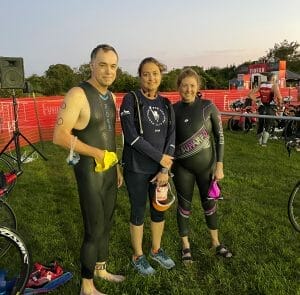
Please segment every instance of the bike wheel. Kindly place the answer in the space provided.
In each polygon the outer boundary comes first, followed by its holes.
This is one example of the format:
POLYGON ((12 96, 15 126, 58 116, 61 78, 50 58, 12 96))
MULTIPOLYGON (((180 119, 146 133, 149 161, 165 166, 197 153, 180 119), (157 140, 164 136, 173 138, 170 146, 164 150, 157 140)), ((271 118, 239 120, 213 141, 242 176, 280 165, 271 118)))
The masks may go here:
POLYGON ((12 282, 12 288, 7 294, 15 295, 18 294, 22 294, 30 274, 31 267, 30 262, 30 255, 28 250, 21 236, 15 231, 5 227, 0 227, 0 241, 5 240, 11 244, 9 251, 7 252, 5 256, 1 258, 0 265, 0 269, 4 269, 6 272, 6 281, 12 282))
POLYGON ((284 130, 284 134, 285 142, 286 142, 296 137, 297 129, 297 122, 293 120, 291 120, 286 123, 286 126, 284 130))
POLYGON ((232 131, 230 132, 235 132, 237 131, 236 128, 237 123, 236 125, 236 119, 233 118, 235 117, 233 117, 229 119, 227 124, 228 130, 232 131))
POLYGON ((300 232, 300 181, 299 181, 294 188, 289 198, 288 205, 288 213, 289 219, 294 228, 299 232, 300 232))
MULTIPOLYGON (((12 229, 15 230, 17 229, 17 222, 16 217, 13 210, 12 209, 7 203, 2 200, 0 200, 0 226, 4 226, 12 229)), ((9 244, 6 240, 2 239, 1 241, 0 239, 0 258, 7 252, 10 246, 10 242, 9 244)))
POLYGON ((3 154, 0 158, 0 198, 4 198, 8 195, 15 185, 16 183, 17 178, 17 174, 11 163, 5 158, 4 159, 3 154))
POLYGON ((252 124, 250 120, 248 119, 250 118, 246 118, 245 121, 245 128, 244 132, 246 133, 250 131, 252 128, 252 124))

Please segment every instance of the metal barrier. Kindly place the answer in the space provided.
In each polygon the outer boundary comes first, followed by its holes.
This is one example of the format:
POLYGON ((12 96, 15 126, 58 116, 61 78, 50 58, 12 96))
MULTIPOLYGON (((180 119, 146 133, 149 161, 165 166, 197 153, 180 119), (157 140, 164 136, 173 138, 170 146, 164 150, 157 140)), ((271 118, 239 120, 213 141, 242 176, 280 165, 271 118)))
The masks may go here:
POLYGON ((300 121, 300 117, 292 116, 278 116, 264 115, 244 113, 232 112, 220 112, 221 115, 226 116, 230 116, 248 117, 263 118, 272 119, 289 120, 300 121))

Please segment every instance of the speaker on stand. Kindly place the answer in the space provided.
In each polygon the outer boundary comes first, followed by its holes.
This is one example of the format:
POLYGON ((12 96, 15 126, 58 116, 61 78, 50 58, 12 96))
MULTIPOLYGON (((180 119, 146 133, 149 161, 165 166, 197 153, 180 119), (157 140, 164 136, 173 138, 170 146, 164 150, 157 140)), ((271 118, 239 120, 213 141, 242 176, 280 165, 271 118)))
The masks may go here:
POLYGON ((0 88, 7 89, 16 89, 20 88, 23 89, 24 87, 24 72, 23 59, 19 57, 0 57, 0 88))
POLYGON ((37 152, 44 160, 48 160, 24 135, 20 132, 18 122, 18 106, 17 101, 15 95, 15 89, 24 89, 24 72, 23 59, 19 57, 0 57, 0 89, 12 89, 12 93, 14 120, 14 129, 12 138, 8 142, 0 152, 0 156, 4 154, 8 157, 15 161, 18 169, 17 174, 21 174, 22 172, 21 164, 34 152, 37 152), (23 160, 21 156, 20 141, 20 137, 27 142, 27 144, 34 150, 28 155, 23 160), (16 156, 11 156, 6 153, 5 152, 11 143, 14 143, 15 146, 16 156))

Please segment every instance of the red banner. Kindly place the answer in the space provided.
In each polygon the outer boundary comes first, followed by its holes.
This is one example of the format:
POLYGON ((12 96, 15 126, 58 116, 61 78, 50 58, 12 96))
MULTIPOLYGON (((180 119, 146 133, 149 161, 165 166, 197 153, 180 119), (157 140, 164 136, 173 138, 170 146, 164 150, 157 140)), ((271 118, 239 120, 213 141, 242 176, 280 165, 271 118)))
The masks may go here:
MULTIPOLYGON (((2 150, 12 137, 15 129, 15 120, 17 120, 20 132, 33 144, 41 141, 51 141, 56 120, 63 97, 61 96, 57 96, 53 97, 20 98, 17 98, 17 118, 14 117, 14 111, 12 99, 8 98, 0 98, 0 149, 2 150)), ((242 90, 203 90, 202 93, 203 97, 214 102, 220 111, 228 111, 231 103, 238 99, 244 98, 248 95, 249 90, 246 89, 242 90)), ((116 93, 117 103, 117 116, 116 133, 120 135, 121 129, 119 115, 119 109, 125 93, 116 93)), ((280 90, 283 96, 293 96, 293 101, 297 101, 298 92, 296 88, 285 88, 280 90)), ((178 92, 166 92, 161 94, 169 98, 173 103, 179 100, 179 96, 178 92)), ((27 144, 20 136, 20 145, 22 146, 27 144)), ((8 148, 8 150, 14 150, 13 142, 8 148)))

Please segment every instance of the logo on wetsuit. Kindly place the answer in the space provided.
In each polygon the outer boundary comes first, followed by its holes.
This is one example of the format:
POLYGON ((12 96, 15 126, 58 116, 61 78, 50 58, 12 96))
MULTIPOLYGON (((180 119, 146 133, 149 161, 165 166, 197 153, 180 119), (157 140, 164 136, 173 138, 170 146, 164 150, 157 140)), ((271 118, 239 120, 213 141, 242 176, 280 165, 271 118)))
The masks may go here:
POLYGON ((186 158, 195 154, 199 152, 200 150, 205 149, 210 147, 209 135, 207 131, 204 127, 203 127, 198 130, 198 131, 185 141, 177 146, 175 153, 176 158, 186 158))

